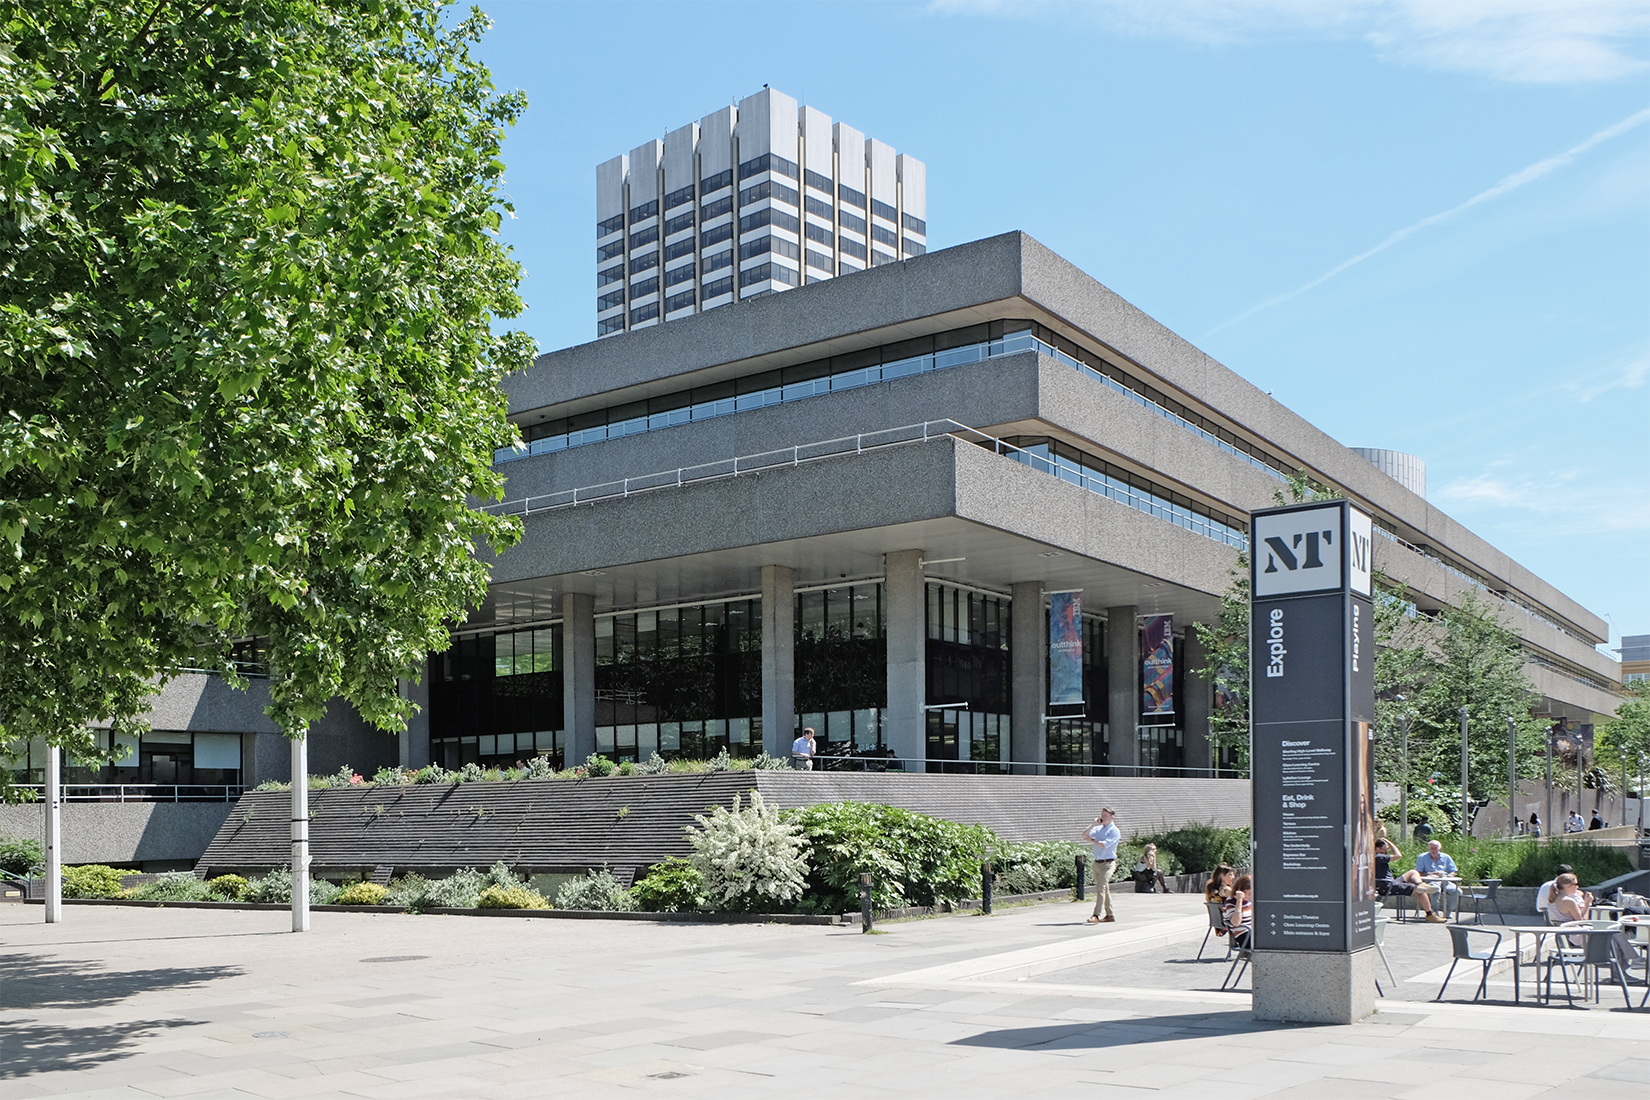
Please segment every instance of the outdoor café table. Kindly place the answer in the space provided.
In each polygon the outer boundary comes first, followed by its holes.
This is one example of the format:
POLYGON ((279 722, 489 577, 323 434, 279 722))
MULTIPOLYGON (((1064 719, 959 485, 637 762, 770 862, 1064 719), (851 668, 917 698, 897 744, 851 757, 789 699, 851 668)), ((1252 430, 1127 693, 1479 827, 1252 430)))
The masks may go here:
POLYGON ((1433 899, 1439 903, 1439 910, 1447 919, 1448 915, 1449 894, 1445 887, 1449 884, 1456 885, 1458 889, 1455 895, 1456 919, 1460 921, 1460 910, 1463 894, 1459 888, 1465 882, 1460 875, 1439 872, 1422 876, 1422 880, 1439 888, 1433 899))
MULTIPOLYGON (((1521 1001, 1522 937, 1529 936, 1535 940, 1535 951, 1532 963, 1532 969, 1536 975, 1537 1003, 1545 1003, 1540 994, 1539 968, 1544 944, 1548 936, 1585 936, 1598 934, 1613 935, 1621 931, 1619 926, 1600 928, 1585 926, 1556 926, 1546 925, 1512 926, 1503 925, 1485 927, 1512 937, 1514 941, 1513 959, 1514 993, 1515 1005, 1521 1001)), ((1574 1004, 1566 970, 1565 982, 1567 999, 1574 1004)))

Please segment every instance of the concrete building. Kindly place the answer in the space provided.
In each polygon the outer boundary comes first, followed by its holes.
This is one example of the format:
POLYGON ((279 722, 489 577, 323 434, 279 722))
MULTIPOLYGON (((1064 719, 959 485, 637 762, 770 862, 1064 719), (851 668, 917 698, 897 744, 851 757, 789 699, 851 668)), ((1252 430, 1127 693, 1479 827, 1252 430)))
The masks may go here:
POLYGON ((1650 680, 1650 635, 1622 636, 1622 645, 1619 650, 1621 657, 1621 675, 1624 683, 1630 683, 1650 680))
POLYGON ((766 87, 761 91, 597 166, 596 308, 598 337, 643 328, 729 304, 926 253, 926 171, 923 163, 766 87))
POLYGON ((507 761, 545 750, 576 761, 595 751, 646 760, 650 753, 786 753, 798 724, 812 725, 833 750, 891 754, 910 768, 1107 766, 1122 774, 1211 769, 1207 730, 1212 698, 1192 622, 1211 621, 1245 540, 1248 511, 1269 505, 1285 474, 1303 467, 1377 517, 1377 563, 1426 609, 1488 593, 1523 639, 1546 713, 1585 722, 1615 706, 1616 663, 1596 651, 1605 623, 1424 500, 1418 460, 1344 447, 1030 238, 1014 232, 754 302, 548 354, 505 384, 529 448, 499 455, 508 474, 507 509, 524 515, 525 539, 493 564, 492 594, 430 668, 430 748, 438 763, 507 761), (1082 702, 1051 707, 1046 680, 1050 593, 1081 590, 1082 702), (1152 624, 1174 671, 1168 706, 1143 704, 1142 630, 1152 624))
MULTIPOLYGON (((1620 665, 1597 651, 1607 624, 1395 480, 1027 236, 1011 233, 545 355, 506 383, 511 413, 531 443, 498 456, 508 477, 506 509, 523 515, 523 541, 494 562, 490 594, 409 693, 424 709, 400 741, 371 730, 342 702, 312 731, 311 768, 513 762, 540 752, 575 763, 597 750, 618 757, 786 754, 798 724, 813 725, 828 750, 896 758, 907 769, 1209 775, 1211 687, 1194 673, 1205 664, 1192 623, 1212 621, 1245 541, 1248 511, 1269 505, 1286 472, 1304 468, 1376 517, 1376 562, 1426 610, 1487 593, 1522 639, 1544 713, 1580 725, 1615 710, 1620 665), (1051 706, 1047 680, 1050 594, 1081 591, 1079 701, 1051 706), (1173 673, 1146 701, 1147 658, 1173 673)), ((187 674, 156 699, 153 728, 117 770, 67 772, 66 781, 246 785, 286 776, 287 746, 263 715, 263 682, 235 693, 214 677, 187 674)))

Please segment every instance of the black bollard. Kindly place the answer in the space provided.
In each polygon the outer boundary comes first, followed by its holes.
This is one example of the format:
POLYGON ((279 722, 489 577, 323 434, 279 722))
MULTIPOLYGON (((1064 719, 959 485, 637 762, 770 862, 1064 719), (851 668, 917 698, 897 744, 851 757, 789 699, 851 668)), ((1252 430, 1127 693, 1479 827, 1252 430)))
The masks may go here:
POLYGON ((1088 856, 1080 853, 1075 855, 1076 883, 1076 900, 1081 901, 1086 900, 1086 892, 1088 873, 1088 856))
POLYGON ((991 863, 987 861, 982 864, 982 873, 981 908, 983 914, 990 915, 993 911, 993 890, 994 874, 991 863))
POLYGON ((872 875, 868 873, 863 873, 859 876, 861 905, 862 933, 868 933, 872 930, 873 920, 872 897, 872 875))

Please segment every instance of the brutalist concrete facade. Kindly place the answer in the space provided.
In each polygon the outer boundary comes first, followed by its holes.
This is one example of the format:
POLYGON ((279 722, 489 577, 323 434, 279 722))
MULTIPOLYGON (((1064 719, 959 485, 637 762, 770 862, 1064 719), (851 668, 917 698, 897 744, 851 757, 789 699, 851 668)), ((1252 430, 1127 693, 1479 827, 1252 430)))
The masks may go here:
MULTIPOLYGON (((931 588, 939 585, 1017 605, 1011 643, 1012 727, 993 754, 1021 771, 1050 760, 1042 606, 1050 592, 1082 589, 1085 613, 1098 613, 1106 661, 1106 764, 1127 774, 1145 763, 1139 712, 1138 619, 1173 614, 1181 683, 1172 720, 1180 757, 1171 770, 1208 774, 1210 686, 1194 673, 1202 659, 1191 623, 1211 621, 1239 551, 1229 536, 1151 514, 1152 494, 1241 529, 1250 510, 1270 505, 1283 472, 1304 468, 1378 517, 1377 562, 1426 609, 1485 594, 1525 640, 1547 713, 1581 723, 1613 709, 1617 666, 1593 648, 1608 636, 1602 620, 1345 447, 1028 236, 1015 232, 550 354, 506 382, 512 418, 554 448, 506 458, 508 508, 524 513, 524 540, 493 563, 493 596, 465 627, 470 633, 550 626, 563 632, 561 755, 576 762, 597 749, 597 647, 579 644, 604 617, 744 596, 790 600, 798 590, 876 583, 885 617, 887 679, 880 746, 912 767, 934 766, 933 691, 915 674, 934 631, 931 588), (871 383, 815 384, 813 396, 718 413, 715 393, 734 410, 748 380, 826 359, 845 364, 958 341, 957 332, 988 332, 1001 353, 871 383), (1145 497, 1101 495, 991 440, 1076 453, 1141 489, 1145 497), (773 469, 770 452, 926 423, 930 438, 773 469), (692 467, 769 452, 761 472, 695 482, 692 467), (567 507, 569 494, 636 478, 636 492, 567 507), (689 386, 707 411, 666 426, 689 386), (685 468, 683 487, 651 488, 685 468), (1030 350, 1004 335, 1038 333, 1030 350)), ((778 756, 790 750, 794 696, 799 659, 771 632, 764 636, 762 748, 778 756)), ((791 392, 782 372, 771 393, 791 392)))

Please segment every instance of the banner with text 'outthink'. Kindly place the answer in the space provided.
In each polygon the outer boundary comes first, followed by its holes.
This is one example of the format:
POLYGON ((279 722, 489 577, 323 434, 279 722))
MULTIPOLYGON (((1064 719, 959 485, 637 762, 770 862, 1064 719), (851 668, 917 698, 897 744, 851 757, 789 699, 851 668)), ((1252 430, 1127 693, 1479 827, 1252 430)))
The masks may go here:
POLYGON ((1050 599, 1049 630, 1049 706, 1081 706, 1084 702, 1081 590, 1052 593, 1050 599))
POLYGON ((1171 716, 1175 713, 1174 698, 1174 682, 1173 615, 1151 616, 1145 619, 1142 644, 1142 716, 1171 716))

